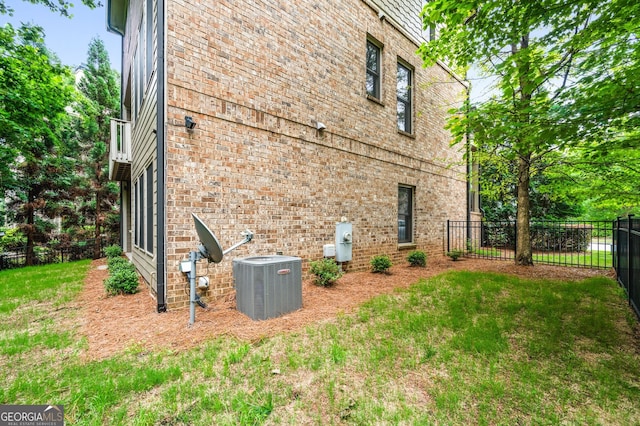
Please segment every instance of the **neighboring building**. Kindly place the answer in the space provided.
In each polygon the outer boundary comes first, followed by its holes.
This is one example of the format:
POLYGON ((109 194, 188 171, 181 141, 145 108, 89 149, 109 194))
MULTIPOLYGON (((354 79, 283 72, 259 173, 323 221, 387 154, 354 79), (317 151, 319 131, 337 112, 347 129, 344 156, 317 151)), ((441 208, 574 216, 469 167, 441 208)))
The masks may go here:
MULTIPOLYGON (((123 121, 112 123, 111 176, 122 183, 122 243, 158 301, 158 310, 188 305, 188 281, 178 266, 198 244, 191 214, 195 211, 216 235, 224 249, 241 240, 240 232, 249 227, 254 233, 254 240, 232 252, 228 257, 281 253, 302 258, 305 272, 309 261, 323 258, 323 245, 333 243, 336 223, 344 216, 353 224, 353 257, 348 270, 368 269, 371 256, 385 253, 400 264, 412 248, 435 255, 443 252, 443 228, 447 219, 466 220, 468 195, 462 146, 450 147, 450 134, 444 129, 447 111, 463 102, 467 86, 442 64, 424 69, 416 51, 424 36, 419 16, 422 0, 222 1, 107 0, 108 29, 123 36, 122 81, 123 121), (190 117, 197 126, 188 130, 185 117, 190 117)), ((197 269, 210 278, 209 301, 229 293, 233 287, 230 259, 197 269)))

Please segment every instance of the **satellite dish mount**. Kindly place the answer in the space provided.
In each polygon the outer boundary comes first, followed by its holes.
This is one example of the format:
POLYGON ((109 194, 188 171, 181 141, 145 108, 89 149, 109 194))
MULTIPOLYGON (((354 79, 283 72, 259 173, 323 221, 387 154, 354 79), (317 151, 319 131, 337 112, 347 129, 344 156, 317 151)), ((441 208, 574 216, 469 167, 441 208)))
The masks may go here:
POLYGON ((190 281, 190 319, 189 324, 192 325, 195 321, 195 304, 203 305, 196 291, 196 269, 197 261, 203 259, 207 259, 209 263, 220 263, 226 254, 242 245, 251 241, 253 237, 253 233, 247 229, 240 234, 245 238, 228 249, 223 251, 220 244, 215 236, 198 216, 192 213, 196 230, 200 243, 198 250, 190 251, 189 256, 190 268, 186 271, 190 281))

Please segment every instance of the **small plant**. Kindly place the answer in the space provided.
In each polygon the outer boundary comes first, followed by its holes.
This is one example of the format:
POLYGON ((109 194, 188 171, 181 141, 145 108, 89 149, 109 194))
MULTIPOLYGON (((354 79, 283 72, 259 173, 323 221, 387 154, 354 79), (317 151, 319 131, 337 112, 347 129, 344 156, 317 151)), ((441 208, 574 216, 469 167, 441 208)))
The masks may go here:
POLYGON ((111 258, 107 258, 107 264, 109 271, 120 268, 124 265, 130 264, 129 260, 123 257, 109 257, 111 258))
POLYGON ((463 251, 458 249, 454 249, 446 253, 446 255, 452 259, 453 261, 457 261, 463 254, 463 251))
POLYGON ((124 258, 114 258, 109 260, 109 277, 104 280, 105 291, 110 295, 125 294, 133 294, 137 292, 138 284, 138 277, 134 265, 124 258))
POLYGON ((314 284, 325 287, 333 285, 343 274, 339 266, 334 259, 328 258, 317 261, 312 261, 310 264, 310 272, 316 276, 314 284))
POLYGON ((377 273, 388 273, 388 269, 393 265, 390 259, 387 255, 377 255, 372 258, 370 262, 371 268, 372 268, 372 272, 377 273))
POLYGON ((120 246, 116 245, 112 245, 107 247, 103 250, 107 258, 117 258, 121 256, 123 252, 120 246))
POLYGON ((411 251, 407 257, 407 260, 410 264, 410 266, 414 266, 425 267, 426 265, 427 256, 425 252, 418 250, 414 250, 416 251, 411 251))

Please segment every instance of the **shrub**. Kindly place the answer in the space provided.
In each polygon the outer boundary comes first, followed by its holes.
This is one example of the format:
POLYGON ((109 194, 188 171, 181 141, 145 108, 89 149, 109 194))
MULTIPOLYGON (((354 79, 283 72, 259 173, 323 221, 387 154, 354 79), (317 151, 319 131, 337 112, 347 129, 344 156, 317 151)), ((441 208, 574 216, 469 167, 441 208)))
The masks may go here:
POLYGON ((109 266, 109 277, 104 280, 105 291, 110 295, 125 294, 132 294, 137 292, 138 284, 138 276, 133 265, 127 259, 121 258, 113 258, 109 266))
POLYGON ((310 264, 310 272, 316 276, 314 284, 325 287, 333 285, 343 274, 335 260, 330 258, 326 258, 318 261, 312 261, 310 264))
POLYGON ((7 251, 15 251, 22 250, 27 243, 27 239, 19 228, 0 228, 0 231, 4 231, 4 236, 0 240, 0 251, 4 252, 7 251))
POLYGON ((446 255, 452 259, 454 261, 455 261, 462 256, 463 252, 463 251, 458 249, 454 249, 446 253, 446 255))
POLYGON ((416 266, 425 267, 426 265, 427 256, 424 252, 419 250, 415 250, 415 251, 410 252, 408 256, 407 255, 407 260, 410 264, 410 266, 416 266))
POLYGON ((108 259, 107 257, 107 262, 108 268, 110 271, 114 269, 121 268, 122 266, 123 265, 130 264, 129 260, 125 258, 121 257, 109 257, 108 259))
POLYGON ((103 250, 107 258, 116 258, 122 256, 123 251, 122 250, 120 246, 116 245, 112 245, 107 247, 103 250))
POLYGON ((389 268, 393 265, 390 259, 387 255, 377 255, 372 258, 370 262, 371 268, 372 268, 372 272, 376 273, 380 272, 381 273, 387 273, 389 268))

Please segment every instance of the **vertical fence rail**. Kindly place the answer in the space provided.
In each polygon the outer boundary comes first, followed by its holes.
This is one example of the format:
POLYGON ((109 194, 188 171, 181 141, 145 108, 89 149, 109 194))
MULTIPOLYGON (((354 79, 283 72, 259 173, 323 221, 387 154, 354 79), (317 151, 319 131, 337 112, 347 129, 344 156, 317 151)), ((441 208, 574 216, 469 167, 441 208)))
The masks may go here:
POLYGON ((625 291, 627 295, 629 303, 640 319, 640 219, 634 219, 634 215, 628 215, 627 219, 619 217, 615 222, 615 250, 614 259, 616 273, 618 282, 625 291))
MULTIPOLYGON (((612 268, 613 258, 614 225, 612 221, 535 221, 530 224, 531 239, 534 263, 539 263, 590 268, 612 268)), ((462 251, 466 257, 508 260, 515 259, 517 225, 515 221, 447 221, 447 252, 454 250, 462 251)))

